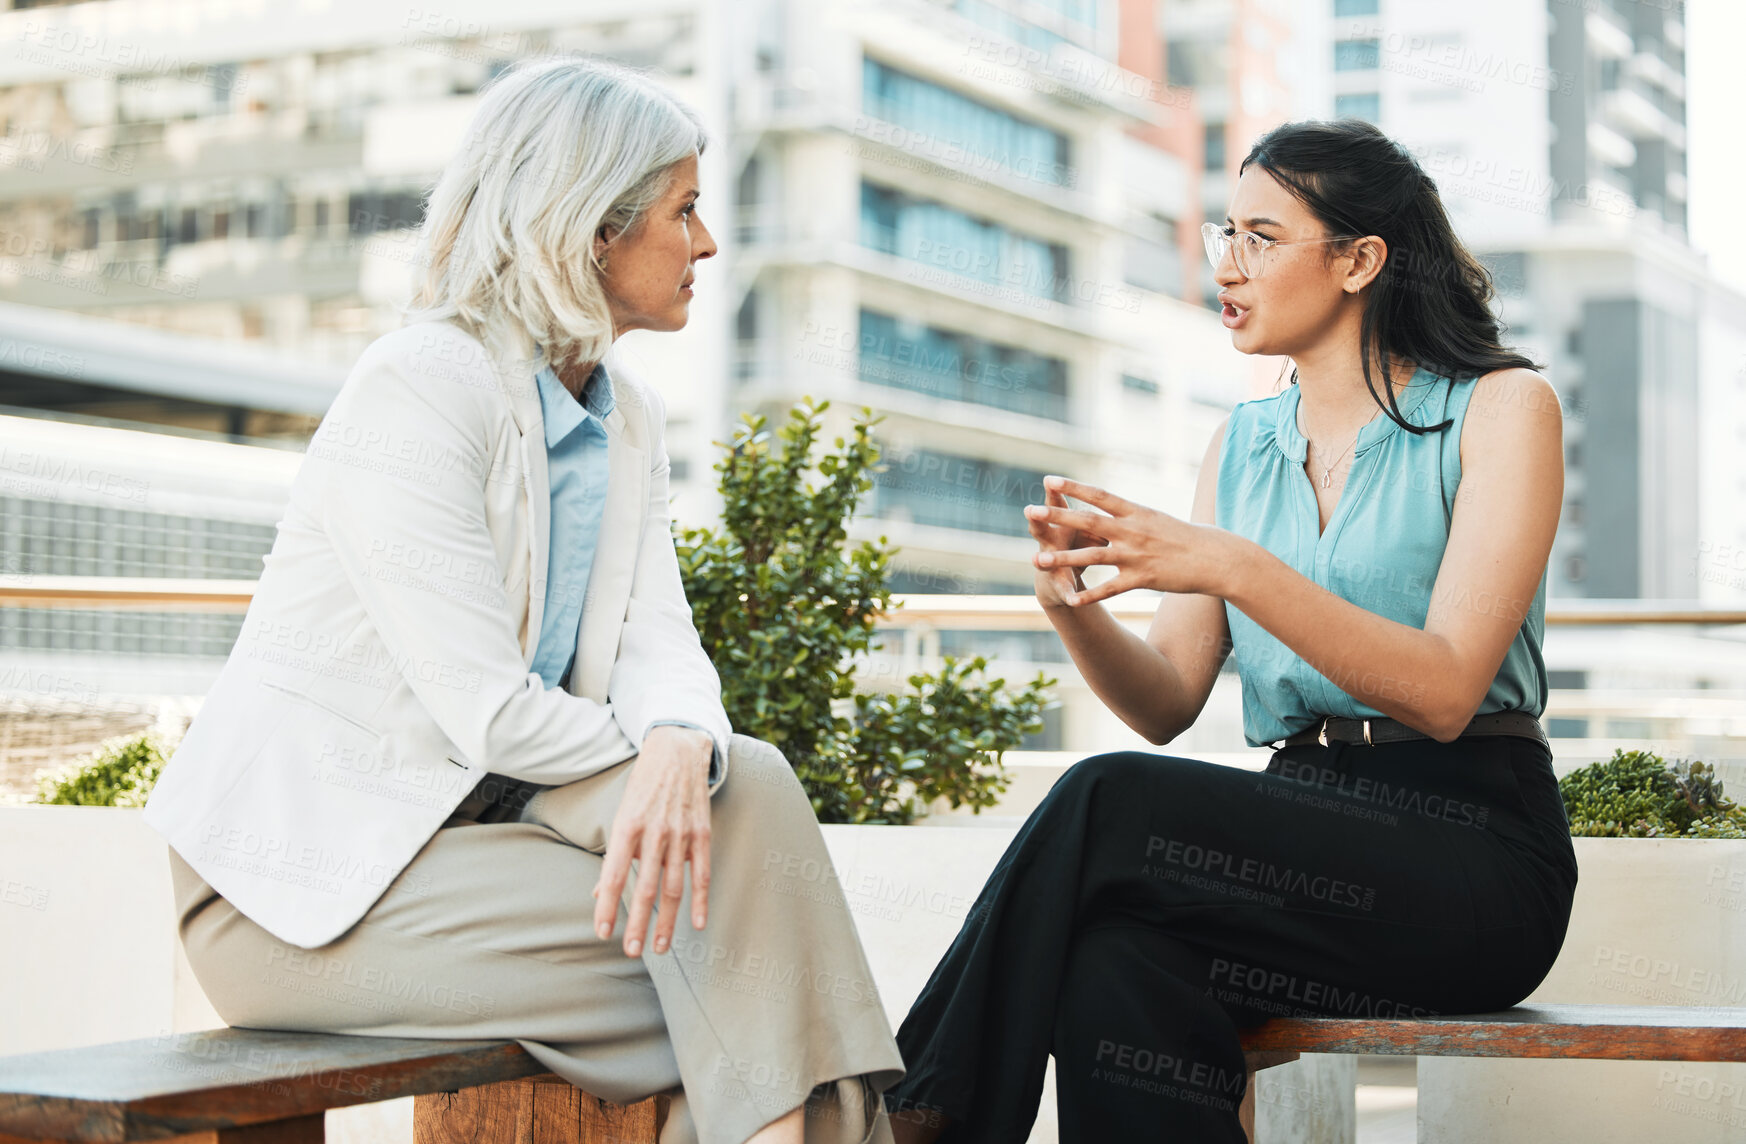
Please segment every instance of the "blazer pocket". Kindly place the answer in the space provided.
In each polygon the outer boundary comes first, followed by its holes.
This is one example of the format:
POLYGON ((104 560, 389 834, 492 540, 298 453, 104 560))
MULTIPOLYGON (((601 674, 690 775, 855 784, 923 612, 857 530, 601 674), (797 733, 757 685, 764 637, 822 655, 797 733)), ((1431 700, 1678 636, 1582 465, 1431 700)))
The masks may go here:
POLYGON ((383 733, 368 724, 322 700, 316 698, 305 692, 271 679, 260 679, 261 685, 281 692, 313 706, 365 733, 380 739, 383 733))

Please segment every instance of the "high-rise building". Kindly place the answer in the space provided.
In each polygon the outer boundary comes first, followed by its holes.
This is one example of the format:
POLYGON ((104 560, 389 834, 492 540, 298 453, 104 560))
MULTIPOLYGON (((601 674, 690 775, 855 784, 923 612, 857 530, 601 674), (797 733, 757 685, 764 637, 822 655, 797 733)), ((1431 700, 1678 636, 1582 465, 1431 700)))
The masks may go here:
POLYGON ((1746 599, 1746 580, 1724 557, 1746 549, 1746 518, 1736 509, 1746 485, 1741 426, 1746 422, 1746 300, 1714 278, 1687 232, 1685 27, 1682 2, 1472 0, 1457 6, 1398 0, 1326 0, 1332 17, 1324 61, 1332 80, 1331 100, 1319 113, 1367 118, 1411 149, 1436 181, 1458 230, 1492 268, 1510 339, 1541 360, 1565 407, 1566 497, 1547 591, 1564 596, 1746 599))
MULTIPOLYGON (((1222 221, 1236 181, 1237 170, 1252 141, 1272 127, 1308 113, 1325 78, 1317 69, 1307 66, 1302 46, 1315 37, 1318 26, 1307 6, 1288 0, 1168 0, 1158 6, 1154 37, 1163 43, 1168 82, 1194 91, 1202 119, 1202 155, 1206 175, 1202 185, 1201 207, 1205 221, 1222 221)), ((1201 298, 1216 310, 1217 285, 1210 265, 1202 258, 1196 268, 1201 298)))

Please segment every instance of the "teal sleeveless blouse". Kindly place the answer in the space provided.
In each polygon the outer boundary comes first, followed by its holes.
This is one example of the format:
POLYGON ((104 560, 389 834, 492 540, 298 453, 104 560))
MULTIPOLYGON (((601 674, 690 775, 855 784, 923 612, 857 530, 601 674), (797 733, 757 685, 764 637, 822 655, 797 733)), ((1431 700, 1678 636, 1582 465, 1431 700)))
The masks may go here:
MULTIPOLYGON (((1238 403, 1230 417, 1219 461, 1215 522, 1219 527, 1252 540, 1315 583, 1368 611, 1422 630, 1449 532, 1460 475, 1459 441, 1474 379, 1457 382, 1420 369, 1396 398, 1405 422, 1422 427, 1453 419, 1445 430, 1410 434, 1383 412, 1359 432, 1345 484, 1325 532, 1318 537, 1319 510, 1310 477, 1304 470, 1308 443, 1298 428, 1299 387, 1293 384, 1272 397, 1238 403)), ((1383 716, 1381 711, 1352 697, 1227 601, 1226 610, 1241 687, 1245 739, 1250 746, 1268 745, 1314 724, 1325 714, 1357 718, 1383 716)), ((1546 579, 1544 571, 1530 605, 1477 714, 1521 709, 1539 717, 1548 696, 1542 652, 1546 579)), ((1387 685, 1378 672, 1376 679, 1352 681, 1355 687, 1387 685)), ((1474 607, 1495 606, 1476 598, 1474 607)))

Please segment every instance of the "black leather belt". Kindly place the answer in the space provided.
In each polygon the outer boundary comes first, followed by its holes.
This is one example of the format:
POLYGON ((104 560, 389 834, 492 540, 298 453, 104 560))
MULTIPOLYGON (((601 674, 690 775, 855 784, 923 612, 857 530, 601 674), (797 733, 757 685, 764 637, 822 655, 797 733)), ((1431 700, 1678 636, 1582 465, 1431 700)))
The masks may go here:
MULTIPOLYGON (((1370 745, 1407 740, 1428 739, 1433 737, 1397 720, 1385 717, 1354 718, 1327 715, 1309 727, 1294 733, 1281 742, 1284 747, 1316 742, 1325 746, 1331 739, 1351 744, 1370 745)), ((1530 738, 1549 746, 1549 741, 1538 718, 1522 710, 1475 715, 1459 738, 1489 735, 1509 735, 1530 738)))

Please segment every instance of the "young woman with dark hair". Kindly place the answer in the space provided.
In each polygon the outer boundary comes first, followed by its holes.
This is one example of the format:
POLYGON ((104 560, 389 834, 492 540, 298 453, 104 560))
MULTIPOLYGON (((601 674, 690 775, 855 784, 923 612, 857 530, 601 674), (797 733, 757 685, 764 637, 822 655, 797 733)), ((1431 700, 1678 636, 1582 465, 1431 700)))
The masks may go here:
POLYGON ((1280 1014, 1415 1015, 1497 1010, 1523 1000, 1551 969, 1564 937, 1578 870, 1539 717, 1547 697, 1542 642, 1546 569, 1562 498, 1562 424, 1557 396, 1528 359, 1502 346, 1487 273, 1455 236, 1434 185, 1409 154, 1367 123, 1290 123, 1263 136, 1244 160, 1225 223, 1206 227, 1226 324, 1238 351, 1291 357, 1292 382, 1272 397, 1239 403, 1210 439, 1188 522, 1075 481, 1048 477, 1044 505, 1027 506, 1039 599, 1089 686, 1152 744, 1169 744, 1199 716, 1228 653, 1238 661, 1246 742, 1276 748, 1262 773, 1143 751, 1100 753, 1071 767, 1018 832, 897 1035, 908 1073, 886 1096, 899 1142, 1023 1142, 1035 1118, 1048 1056, 1055 1056, 1061 1140, 1241 1144, 1245 1068, 1238 1029, 1280 1014), (1129 633, 1098 602, 1134 587, 1165 593, 1146 638, 1129 633), (1089 589, 1080 569, 1107 564, 1115 573, 1089 589))

